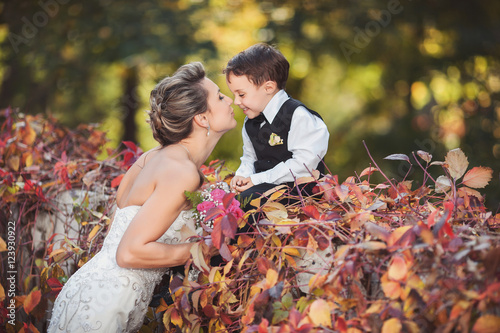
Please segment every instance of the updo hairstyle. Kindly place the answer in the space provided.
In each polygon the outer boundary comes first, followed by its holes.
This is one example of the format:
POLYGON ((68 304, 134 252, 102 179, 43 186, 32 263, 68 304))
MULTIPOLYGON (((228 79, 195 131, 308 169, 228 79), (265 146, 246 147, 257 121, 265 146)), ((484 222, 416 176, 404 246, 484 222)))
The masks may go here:
POLYGON ((205 71, 203 65, 199 62, 194 62, 181 66, 171 77, 166 77, 159 82, 152 91, 150 95, 150 104, 151 110, 147 111, 150 118, 148 121, 152 129, 154 139, 164 146, 176 143, 187 137, 192 132, 193 128, 192 120, 195 115, 205 113, 208 109, 208 92, 203 86, 203 80, 205 77, 205 71))

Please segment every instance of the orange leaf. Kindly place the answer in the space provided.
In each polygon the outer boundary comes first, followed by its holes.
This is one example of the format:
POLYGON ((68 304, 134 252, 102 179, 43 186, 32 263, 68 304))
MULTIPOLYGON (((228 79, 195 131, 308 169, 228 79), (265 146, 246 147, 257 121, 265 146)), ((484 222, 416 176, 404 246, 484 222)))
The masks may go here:
POLYGON ((335 188, 335 192, 339 198, 341 202, 344 202, 347 197, 349 193, 349 190, 347 186, 343 185, 336 185, 335 188))
POLYGON ((492 178, 493 170, 487 167, 474 167, 466 173, 463 179, 462 184, 472 188, 484 188, 489 182, 492 178))
POLYGON ((399 282, 387 281, 389 282, 382 282, 381 285, 383 291, 386 297, 390 298, 391 299, 398 299, 400 296, 402 292, 401 286, 400 286, 399 282))
POLYGON ((447 164, 447 168, 452 178, 457 179, 463 176, 469 164, 467 158, 463 152, 460 148, 457 148, 449 151, 445 158, 445 163, 447 164))
POLYGON ((392 246, 400 240, 405 234, 407 232, 414 227, 412 226, 404 226, 398 228, 392 232, 387 242, 389 246, 392 246))
POLYGON ((386 320, 383 325, 382 328, 381 333, 398 333, 402 331, 402 325, 399 319, 397 318, 391 318, 387 320, 386 320))
POLYGON ((403 257, 399 256, 395 256, 393 259, 391 264, 388 270, 388 277, 393 280, 398 281, 404 280, 406 277, 408 272, 408 268, 406 263, 403 257))
POLYGON ((26 313, 29 314, 41 300, 41 291, 39 290, 34 290, 27 296, 23 303, 23 306, 26 313))
POLYGON ((493 333, 498 332, 498 328, 500 327, 500 317, 494 315, 488 314, 481 316, 476 322, 473 327, 472 332, 479 333, 493 333))
POLYGON ((179 314, 175 308, 171 313, 170 318, 171 323, 179 327, 183 327, 183 320, 181 316, 179 314))
POLYGON ((311 304, 309 312, 309 316, 315 326, 320 326, 320 325, 328 327, 332 327, 332 311, 329 306, 328 302, 323 299, 317 299, 311 304))
POLYGON ((366 175, 370 175, 376 171, 380 171, 376 168, 372 167, 368 167, 364 169, 361 173, 359 177, 362 177, 366 175))

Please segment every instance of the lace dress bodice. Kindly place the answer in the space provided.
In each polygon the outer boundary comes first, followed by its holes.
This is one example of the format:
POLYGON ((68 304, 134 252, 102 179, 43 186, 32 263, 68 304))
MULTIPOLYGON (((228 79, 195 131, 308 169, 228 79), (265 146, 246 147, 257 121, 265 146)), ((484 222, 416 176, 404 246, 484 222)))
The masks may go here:
MULTIPOLYGON (((130 223, 141 207, 137 206, 129 206, 122 209, 117 208, 114 219, 109 232, 104 241, 101 251, 85 264, 74 274, 70 278, 61 291, 55 302, 48 332, 136 332, 141 326, 155 287, 162 277, 168 270, 167 268, 149 269, 132 269, 119 267, 116 262, 116 252, 121 239, 130 223)), ((187 226, 194 230, 194 222, 190 211, 183 211, 176 219, 168 229, 156 242, 175 244, 183 241, 180 231, 183 226, 187 226)))

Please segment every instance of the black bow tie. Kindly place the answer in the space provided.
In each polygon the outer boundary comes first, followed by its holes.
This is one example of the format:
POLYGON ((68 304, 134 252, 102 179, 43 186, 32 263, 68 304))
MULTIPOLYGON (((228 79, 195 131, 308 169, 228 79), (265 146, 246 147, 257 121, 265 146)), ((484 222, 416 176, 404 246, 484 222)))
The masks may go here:
POLYGON ((261 114, 260 114, 256 117, 252 119, 252 123, 253 122, 257 124, 260 124, 265 121, 266 121, 266 119, 262 112, 261 114))

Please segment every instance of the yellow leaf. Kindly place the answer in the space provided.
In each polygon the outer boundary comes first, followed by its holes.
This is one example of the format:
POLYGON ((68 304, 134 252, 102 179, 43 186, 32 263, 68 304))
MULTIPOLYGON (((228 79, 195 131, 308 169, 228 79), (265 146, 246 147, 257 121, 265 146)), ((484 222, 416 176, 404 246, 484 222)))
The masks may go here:
POLYGON ((297 248, 290 246, 285 246, 283 250, 286 254, 293 256, 299 257, 300 255, 300 253, 297 248))
POLYGON ((222 276, 221 275, 219 271, 220 268, 218 267, 212 267, 212 268, 209 275, 209 282, 212 283, 221 281, 222 276))
POLYGON ((8 251, 7 250, 7 246, 5 241, 1 236, 0 239, 0 252, 8 251))
POLYGON ((398 333, 402 331, 402 325, 399 319, 395 318, 391 318, 387 320, 386 320, 383 325, 382 328, 381 333, 398 333))
POLYGON ((493 171, 491 168, 483 167, 474 167, 466 173, 463 179, 462 184, 472 188, 484 188, 489 182, 492 178, 493 171))
POLYGON ((89 234, 87 240, 88 242, 92 241, 94 237, 95 237, 97 233, 100 229, 101 228, 100 225, 95 225, 94 227, 89 234))
POLYGON ((51 258, 56 255, 63 253, 67 252, 66 251, 65 249, 60 248, 58 249, 57 249, 53 251, 50 253, 49 258, 51 258))
POLYGON ((391 264, 388 270, 388 277, 393 280, 398 281, 404 280, 406 277, 408 272, 408 268, 404 258, 400 256, 395 256, 393 259, 391 264))
POLYGON ((2 302, 5 298, 5 292, 4 288, 0 283, 0 302, 2 302))
POLYGON ((281 247, 282 244, 280 239, 279 238, 276 234, 273 234, 272 237, 273 242, 277 247, 281 247))
POLYGON ((266 288, 268 289, 273 287, 276 283, 278 279, 278 272, 273 269, 268 269, 266 275, 266 288))
POLYGON ((24 154, 23 152, 22 158, 23 162, 26 167, 30 167, 33 163, 33 157, 31 153, 29 152, 25 152, 24 154))
POLYGON ((309 312, 309 316, 311 320, 315 326, 323 326, 330 327, 332 326, 331 313, 332 312, 328 303, 323 299, 317 299, 311 304, 309 312))
POLYGON ((463 176, 469 164, 467 158, 463 152, 459 147, 448 152, 445 158, 445 163, 447 164, 447 168, 452 178, 457 179, 463 176))
POLYGON ((481 316, 476 322, 473 327, 472 332, 477 333, 493 333, 498 332, 500 325, 500 317, 494 315, 488 314, 481 316))
POLYGON ((385 243, 384 242, 376 241, 366 241, 361 243, 360 243, 355 247, 358 247, 367 250, 377 250, 386 249, 387 247, 385 243))
POLYGON ((365 315, 366 314, 380 313, 386 306, 385 302, 381 301, 376 301, 365 311, 365 315))

